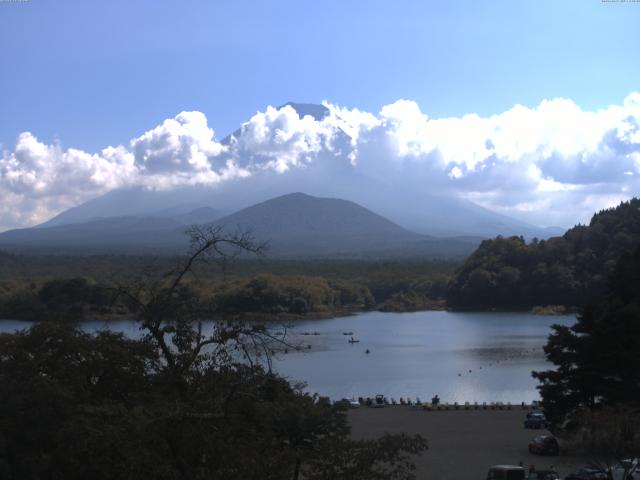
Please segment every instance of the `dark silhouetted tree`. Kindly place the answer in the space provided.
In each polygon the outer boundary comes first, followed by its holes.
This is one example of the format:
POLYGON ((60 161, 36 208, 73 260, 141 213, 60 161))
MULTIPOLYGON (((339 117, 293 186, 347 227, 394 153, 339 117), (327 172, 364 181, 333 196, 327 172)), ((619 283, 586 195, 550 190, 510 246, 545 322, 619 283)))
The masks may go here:
POLYGON ((426 441, 418 436, 387 436, 375 441, 350 440, 346 414, 342 406, 326 406, 270 371, 270 352, 288 343, 286 338, 276 337, 262 325, 235 320, 209 322, 212 307, 192 292, 187 280, 198 262, 214 261, 244 252, 260 253, 261 249, 248 234, 229 235, 217 228, 192 229, 192 251, 167 276, 117 288, 114 293, 127 300, 138 316, 142 337, 134 340, 108 331, 90 335, 71 322, 42 322, 25 331, 0 336, 0 474, 9 480, 36 479, 94 480, 121 479, 195 480, 216 479, 228 480, 321 478, 346 479, 384 479, 408 480, 414 478, 412 457, 427 449, 426 441))
POLYGON ((532 373, 541 383, 539 387, 545 411, 556 427, 564 426, 570 429, 580 427, 584 420, 592 417, 585 413, 610 409, 637 417, 640 405, 640 308, 640 247, 632 253, 623 255, 617 263, 609 282, 609 293, 605 304, 585 307, 572 327, 556 325, 545 347, 546 356, 555 366, 554 370, 532 373))

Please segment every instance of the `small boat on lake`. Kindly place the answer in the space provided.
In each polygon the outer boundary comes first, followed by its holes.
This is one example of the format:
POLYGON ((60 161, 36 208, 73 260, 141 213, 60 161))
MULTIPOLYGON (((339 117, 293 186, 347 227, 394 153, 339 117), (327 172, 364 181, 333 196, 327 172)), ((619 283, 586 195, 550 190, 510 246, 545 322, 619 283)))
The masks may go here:
POLYGON ((352 337, 351 337, 349 341, 348 339, 348 343, 352 344, 357 343, 359 343, 359 340, 357 340, 352 337))
POLYGON ((353 332, 343 332, 343 335, 348 336, 352 336, 353 334, 353 332))

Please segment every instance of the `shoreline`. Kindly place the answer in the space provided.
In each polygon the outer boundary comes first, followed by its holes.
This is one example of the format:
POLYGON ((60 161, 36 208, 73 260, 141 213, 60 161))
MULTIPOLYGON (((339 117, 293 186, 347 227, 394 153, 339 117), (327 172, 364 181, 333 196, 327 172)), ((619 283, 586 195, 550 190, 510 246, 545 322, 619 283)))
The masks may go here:
MULTIPOLYGON (((450 308, 443 304, 434 304, 432 308, 410 309, 387 309, 382 305, 372 309, 352 309, 310 312, 305 314, 248 312, 238 313, 227 313, 217 314, 209 320, 234 320, 271 323, 286 321, 319 320, 347 317, 369 312, 392 313, 410 313, 443 311, 455 313, 528 313, 540 316, 556 316, 560 317, 574 315, 580 311, 574 307, 553 306, 537 307, 522 309, 505 309, 493 308, 489 309, 475 308, 450 308)), ((129 320, 135 320, 135 315, 128 313, 110 313, 108 314, 95 314, 74 320, 76 322, 85 322, 100 321, 108 323, 129 320)), ((0 318, 0 321, 10 321, 33 322, 44 321, 40 319, 0 318)))

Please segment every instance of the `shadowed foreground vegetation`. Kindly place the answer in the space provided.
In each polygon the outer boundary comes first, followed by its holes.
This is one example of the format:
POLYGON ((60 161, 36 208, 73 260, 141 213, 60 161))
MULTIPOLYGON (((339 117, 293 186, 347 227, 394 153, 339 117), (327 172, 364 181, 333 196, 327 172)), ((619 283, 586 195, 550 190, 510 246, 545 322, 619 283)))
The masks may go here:
POLYGON ((568 436, 575 445, 601 455, 616 458, 640 454, 640 331, 640 247, 632 253, 624 255, 617 263, 608 282, 608 295, 603 303, 590 305, 584 308, 573 326, 555 325, 545 348, 547 359, 554 364, 555 369, 532 374, 542 382, 539 387, 545 412, 556 432, 568 436))
MULTIPOLYGON (((0 480, 49 479, 153 479, 162 480, 339 479, 409 480, 415 478, 412 457, 428 448, 421 436, 386 435, 376 440, 352 441, 343 408, 324 406, 269 370, 269 354, 289 345, 266 328, 234 319, 217 322, 205 333, 201 322, 212 314, 188 284, 193 281, 193 264, 211 257, 219 243, 228 243, 243 250, 254 251, 250 237, 221 237, 218 231, 194 232, 191 254, 164 276, 114 286, 111 293, 134 314, 144 335, 137 341, 112 332, 85 333, 59 311, 54 322, 39 322, 28 330, 0 337, 0 480)), ((54 281, 38 290, 45 300, 69 294, 54 281)), ((86 282, 72 281, 73 291, 80 296, 103 291, 86 282)))

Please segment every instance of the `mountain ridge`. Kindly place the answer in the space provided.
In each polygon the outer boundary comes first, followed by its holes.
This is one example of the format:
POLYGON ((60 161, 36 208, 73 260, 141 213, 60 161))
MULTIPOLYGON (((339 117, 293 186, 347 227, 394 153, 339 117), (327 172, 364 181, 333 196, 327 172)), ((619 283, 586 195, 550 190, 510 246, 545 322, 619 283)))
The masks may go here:
MULTIPOLYGON (((320 198, 298 192, 272 198, 207 223, 230 232, 240 229, 250 230, 257 240, 270 242, 269 255, 278 258, 447 258, 466 256, 478 245, 480 238, 436 239, 407 230, 384 217, 354 202, 333 198, 320 198)), ((126 216, 96 219, 82 223, 14 230, 0 234, 0 247, 10 250, 50 250, 130 252, 178 253, 187 248, 186 226, 174 218, 126 216)))

